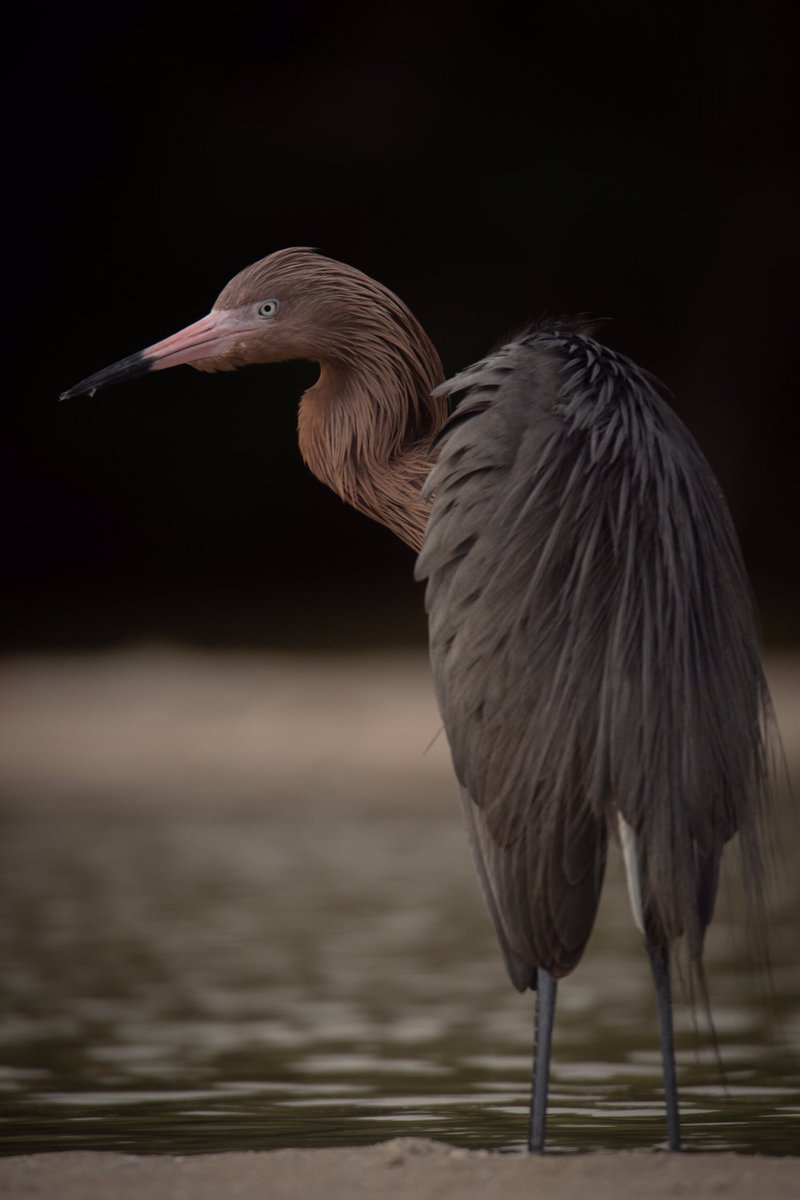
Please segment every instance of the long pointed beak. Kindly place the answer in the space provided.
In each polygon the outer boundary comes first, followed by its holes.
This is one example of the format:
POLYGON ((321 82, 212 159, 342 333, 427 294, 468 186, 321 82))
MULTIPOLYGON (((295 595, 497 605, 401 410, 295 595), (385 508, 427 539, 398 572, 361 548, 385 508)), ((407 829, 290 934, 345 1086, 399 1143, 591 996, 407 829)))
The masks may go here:
POLYGON ((60 399, 65 400, 121 381, 135 378, 147 373, 186 363, 190 364, 219 355, 241 339, 243 328, 240 318, 235 310, 213 310, 208 315, 175 334, 92 375, 61 394, 60 399))

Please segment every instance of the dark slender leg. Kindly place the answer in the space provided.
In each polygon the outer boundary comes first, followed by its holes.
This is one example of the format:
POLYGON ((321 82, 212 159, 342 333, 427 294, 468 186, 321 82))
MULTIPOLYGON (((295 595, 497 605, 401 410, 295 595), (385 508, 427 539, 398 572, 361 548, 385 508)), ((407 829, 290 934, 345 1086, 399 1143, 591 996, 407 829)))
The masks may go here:
POLYGON ((680 1123, 674 1050, 669 953, 667 946, 654 946, 646 938, 645 943, 650 962, 654 980, 657 1000, 663 1065, 663 1073, 669 1150, 681 1151, 680 1123))
POLYGON ((544 1149, 546 1126, 548 1087, 552 1034, 555 1010, 557 982, 549 973, 540 968, 537 972, 537 986, 533 1078, 530 1118, 529 1149, 531 1153, 542 1153, 544 1149))

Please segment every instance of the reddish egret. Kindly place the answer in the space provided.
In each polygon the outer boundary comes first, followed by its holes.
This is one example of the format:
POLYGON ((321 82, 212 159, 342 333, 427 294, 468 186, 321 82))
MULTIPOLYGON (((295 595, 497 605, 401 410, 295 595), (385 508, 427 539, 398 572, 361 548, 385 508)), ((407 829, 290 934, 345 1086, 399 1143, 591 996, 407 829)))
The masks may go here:
POLYGON ((278 252, 243 270, 226 286, 206 318, 81 382, 65 398, 183 362, 210 372, 297 358, 319 363, 321 376, 299 403, 299 444, 310 470, 347 502, 393 531, 418 553, 416 576, 425 581, 433 670, 480 882, 512 984, 537 991, 534 1071, 529 1142, 532 1151, 543 1150, 556 982, 579 963, 595 919, 609 838, 621 844, 633 913, 650 958, 658 1004, 669 1147, 681 1148, 670 987, 670 947, 682 935, 701 982, 703 938, 712 916, 723 846, 738 832, 746 870, 758 877, 758 812, 765 785, 765 733, 768 702, 747 578, 728 510, 705 459, 648 374, 593 339, 581 322, 542 323, 445 383, 438 354, 417 320, 394 294, 357 270, 301 247, 278 252))

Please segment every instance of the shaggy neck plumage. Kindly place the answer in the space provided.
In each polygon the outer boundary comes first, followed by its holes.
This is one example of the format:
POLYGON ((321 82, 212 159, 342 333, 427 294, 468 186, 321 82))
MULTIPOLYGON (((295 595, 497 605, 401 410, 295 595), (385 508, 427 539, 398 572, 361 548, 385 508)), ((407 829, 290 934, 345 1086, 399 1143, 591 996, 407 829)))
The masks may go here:
POLYGON ((301 453, 311 472, 352 506, 386 526, 416 551, 420 548, 430 508, 419 494, 434 461, 432 442, 447 416, 447 399, 430 395, 443 378, 441 363, 433 345, 413 318, 413 335, 407 343, 393 343, 384 338, 361 338, 353 341, 334 356, 322 360, 319 382, 304 395, 300 405, 298 430, 301 453))

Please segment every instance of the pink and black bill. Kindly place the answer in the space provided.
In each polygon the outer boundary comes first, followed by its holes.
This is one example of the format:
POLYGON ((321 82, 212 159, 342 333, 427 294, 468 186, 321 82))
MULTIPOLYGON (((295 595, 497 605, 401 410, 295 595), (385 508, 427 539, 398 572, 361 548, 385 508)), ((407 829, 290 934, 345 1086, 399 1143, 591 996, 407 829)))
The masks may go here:
POLYGON ((152 372, 183 364, 192 364, 221 355, 241 339, 243 331, 242 317, 234 310, 212 310, 209 314, 175 334, 155 344, 95 373, 61 394, 60 399, 64 400, 152 372))

